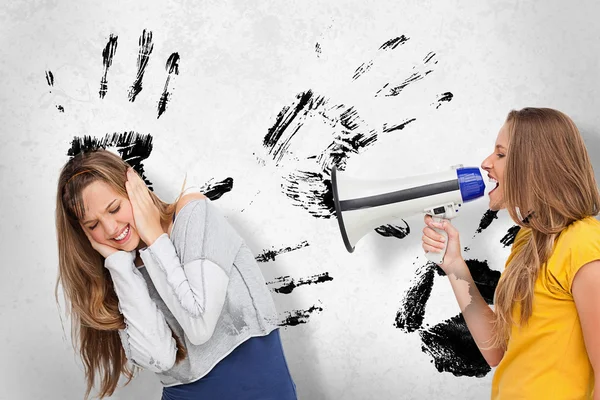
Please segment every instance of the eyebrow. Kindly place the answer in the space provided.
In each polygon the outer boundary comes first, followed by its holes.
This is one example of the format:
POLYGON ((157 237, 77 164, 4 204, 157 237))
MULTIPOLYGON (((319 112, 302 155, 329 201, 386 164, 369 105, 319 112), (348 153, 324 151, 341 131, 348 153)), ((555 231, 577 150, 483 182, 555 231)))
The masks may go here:
MULTIPOLYGON (((117 200, 118 199, 114 199, 105 209, 105 211, 109 211, 108 210, 117 200)), ((95 220, 85 220, 87 221, 83 221, 82 224, 86 224, 95 220)))
POLYGON ((506 150, 507 149, 503 146, 499 144, 498 145, 497 143, 496 148, 501 149, 502 149, 506 150))

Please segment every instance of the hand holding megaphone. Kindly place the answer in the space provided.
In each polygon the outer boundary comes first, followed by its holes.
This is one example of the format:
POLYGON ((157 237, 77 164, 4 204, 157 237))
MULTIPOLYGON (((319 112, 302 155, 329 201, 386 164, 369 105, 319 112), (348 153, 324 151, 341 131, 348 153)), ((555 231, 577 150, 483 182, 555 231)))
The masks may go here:
POLYGON ((427 214, 424 217, 425 226, 423 230, 422 246, 427 258, 431 261, 437 263, 447 274, 449 266, 459 259, 462 259, 461 249, 459 233, 449 220, 433 217, 427 214))
MULTIPOLYGON (((425 210, 425 223, 431 222, 428 224, 435 233, 429 235, 430 239, 435 240, 436 244, 435 249, 428 250, 424 248, 425 252, 425 257, 430 261, 440 265, 444 264, 444 256, 445 256, 448 243, 448 233, 442 228, 445 220, 449 220, 455 217, 458 210, 455 210, 455 204, 449 204, 444 206, 428 209, 425 210), (430 219, 426 218, 430 215, 430 219)), ((426 233, 424 229, 422 233, 426 233)))

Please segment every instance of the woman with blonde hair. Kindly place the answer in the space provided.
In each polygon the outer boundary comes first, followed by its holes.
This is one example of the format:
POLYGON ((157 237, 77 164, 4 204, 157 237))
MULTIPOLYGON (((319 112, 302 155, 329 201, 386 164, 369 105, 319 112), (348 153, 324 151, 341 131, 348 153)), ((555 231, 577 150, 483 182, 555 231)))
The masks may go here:
POLYGON ((448 233, 447 253, 441 266, 448 277, 468 327, 482 354, 491 367, 497 367, 492 382, 492 399, 591 399, 600 400, 600 391, 594 392, 594 382, 600 379, 600 245, 600 222, 594 218, 600 211, 600 196, 588 154, 578 129, 569 117, 556 110, 544 108, 527 108, 510 112, 497 137, 493 153, 483 161, 482 167, 498 185, 489 193, 490 209, 495 210, 506 208, 510 216, 521 228, 517 235, 496 290, 494 311, 487 305, 478 290, 462 257, 458 231, 446 220, 438 224, 426 215, 422 247, 426 251, 440 251, 445 239, 432 228, 441 228, 448 233))
POLYGON ((80 153, 68 161, 61 172, 58 183, 56 216, 59 262, 58 287, 61 283, 70 308, 74 330, 84 364, 87 381, 86 399, 97 382, 100 398, 112 395, 122 374, 131 381, 137 366, 156 372, 163 386, 163 400, 216 399, 296 399, 295 386, 289 372, 281 344, 273 301, 253 255, 242 239, 208 198, 197 192, 181 196, 172 204, 165 203, 149 190, 141 178, 117 155, 105 150, 80 153))

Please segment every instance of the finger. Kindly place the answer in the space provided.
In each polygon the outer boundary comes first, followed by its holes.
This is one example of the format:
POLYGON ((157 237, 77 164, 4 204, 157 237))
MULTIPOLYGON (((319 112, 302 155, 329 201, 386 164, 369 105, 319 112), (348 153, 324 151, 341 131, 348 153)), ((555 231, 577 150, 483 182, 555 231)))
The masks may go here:
POLYGON ((138 173, 132 168, 130 167, 128 170, 128 175, 132 182, 133 183, 134 183, 136 187, 146 187, 145 183, 138 173))
POLYGON ((139 204, 137 192, 133 187, 133 186, 131 182, 127 181, 126 184, 126 188, 130 202, 134 211, 134 214, 139 208, 139 204))
POLYGON ((438 253, 442 250, 436 247, 431 246, 423 242, 422 247, 425 252, 429 252, 438 253))
POLYGON ((129 180, 125 182, 125 186, 127 194, 131 202, 132 201, 133 203, 134 199, 133 198, 134 194, 131 183, 129 180))
POLYGON ((423 243, 435 248, 442 249, 444 248, 444 243, 439 241, 437 241, 429 237, 423 235, 422 240, 423 243))
POLYGON ((132 189, 136 191, 137 197, 138 202, 143 202, 147 204, 152 201, 147 186, 140 176, 136 172, 133 168, 129 168, 128 173, 128 177, 131 181, 132 189))
POLYGON ((426 226, 423 230, 423 234, 428 237, 434 240, 444 242, 446 241, 446 238, 431 228, 427 227, 426 226))

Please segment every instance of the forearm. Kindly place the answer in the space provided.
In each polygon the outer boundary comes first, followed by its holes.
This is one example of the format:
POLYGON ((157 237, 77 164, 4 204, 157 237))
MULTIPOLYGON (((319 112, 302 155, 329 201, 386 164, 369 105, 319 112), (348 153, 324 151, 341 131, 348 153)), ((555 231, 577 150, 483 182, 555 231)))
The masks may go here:
POLYGON ((105 264, 111 275, 115 291, 119 300, 119 309, 125 318, 126 328, 119 331, 128 360, 138 365, 156 372, 160 372, 171 368, 174 362, 176 353, 176 345, 171 331, 166 322, 162 313, 151 298, 145 280, 133 263, 134 256, 130 253, 124 252, 118 252, 106 259, 105 264))
POLYGON ((481 295, 475 283, 465 262, 461 260, 458 265, 454 266, 448 277, 461 311, 471 334, 475 342, 489 365, 495 366, 499 363, 503 356, 504 350, 497 348, 489 348, 493 334, 493 322, 495 317, 494 312, 489 306, 481 295))
POLYGON ((167 235, 162 235, 149 247, 140 251, 141 257, 153 282, 156 289, 171 312, 183 328, 191 342, 195 344, 202 344, 209 340, 215 328, 225 300, 229 279, 223 269, 208 259, 198 259, 182 264, 171 241, 167 235))

